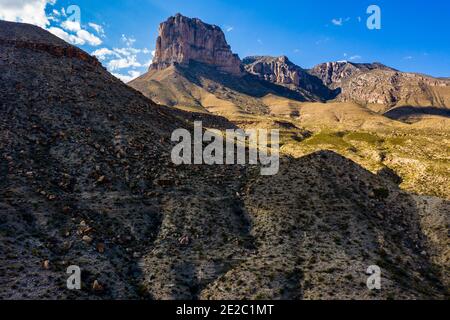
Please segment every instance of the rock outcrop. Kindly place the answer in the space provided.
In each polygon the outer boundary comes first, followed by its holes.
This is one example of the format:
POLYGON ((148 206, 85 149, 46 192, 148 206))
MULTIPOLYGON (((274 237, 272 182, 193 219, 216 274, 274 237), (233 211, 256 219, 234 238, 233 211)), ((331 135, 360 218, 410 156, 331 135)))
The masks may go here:
POLYGON ((323 84, 330 87, 335 88, 339 87, 340 83, 345 80, 358 74, 372 70, 378 69, 383 70, 388 70, 395 71, 395 70, 384 65, 376 62, 372 63, 353 63, 346 61, 339 61, 335 62, 329 62, 320 64, 316 66, 309 70, 310 74, 315 76, 322 80, 323 84))
POLYGON ((175 64, 187 65, 192 60, 216 67, 220 71, 236 75, 242 75, 243 73, 241 62, 238 56, 232 52, 230 47, 227 43, 223 32, 218 26, 207 24, 196 18, 190 18, 177 14, 159 25, 159 36, 157 40, 155 56, 152 64, 150 70, 161 70, 175 64))
POLYGON ((300 78, 306 73, 299 67, 290 62, 286 56, 275 57, 261 56, 246 57, 243 62, 247 71, 267 81, 282 84, 292 84, 298 86, 300 85, 300 78))
POLYGON ((301 89, 306 91, 319 98, 319 100, 332 98, 333 92, 324 85, 319 78, 309 74, 307 71, 291 62, 286 56, 275 57, 265 56, 253 56, 244 58, 243 63, 247 72, 257 76, 261 79, 278 84, 288 86, 292 89, 301 89))
POLYGON ((446 107, 450 106, 450 97, 449 92, 450 82, 412 73, 407 73, 385 70, 372 70, 372 71, 361 73, 342 82, 341 87, 342 92, 340 98, 341 101, 354 101, 365 104, 372 104, 383 105, 386 107, 379 111, 384 111, 389 108, 399 106, 403 106, 446 107))
POLYGON ((448 88, 450 87, 450 81, 431 77, 415 73, 407 73, 396 70, 379 63, 359 64, 344 61, 342 62, 331 62, 320 64, 309 70, 310 74, 321 79, 323 83, 331 89, 337 89, 341 92, 337 99, 341 101, 350 102, 356 102, 365 105, 377 105, 374 110, 378 112, 384 112, 393 107, 402 106, 446 107, 450 106, 450 96, 448 88))

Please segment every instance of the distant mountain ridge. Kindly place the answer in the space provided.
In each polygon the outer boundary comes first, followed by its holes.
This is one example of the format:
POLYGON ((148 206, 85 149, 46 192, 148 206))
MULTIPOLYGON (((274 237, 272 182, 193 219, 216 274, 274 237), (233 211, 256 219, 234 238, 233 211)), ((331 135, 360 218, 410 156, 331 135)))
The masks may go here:
POLYGON ((233 54, 223 32, 219 27, 205 23, 198 19, 185 17, 179 14, 169 18, 160 25, 156 46, 155 56, 147 73, 130 82, 129 85, 159 103, 167 105, 195 111, 219 113, 223 111, 262 114, 269 114, 269 106, 262 98, 269 96, 279 97, 279 99, 300 102, 324 101, 335 96, 334 91, 323 85, 319 79, 292 63, 285 57, 276 58, 266 57, 259 57, 258 61, 248 58, 241 61, 237 55, 233 54), (269 74, 261 74, 257 72, 258 68, 262 63, 269 74))
POLYGON ((383 70, 387 70, 398 71, 394 69, 377 62, 371 63, 354 63, 346 61, 339 61, 335 62, 329 62, 320 64, 307 71, 309 71, 310 74, 315 76, 322 80, 325 86, 329 86, 333 88, 338 88, 339 84, 348 79, 360 73, 369 71, 377 69, 383 70))
POLYGON ((159 103, 180 108, 205 112, 239 112, 259 114, 273 113, 281 105, 293 105, 299 102, 324 102, 328 101, 355 102, 381 114, 393 108, 404 106, 450 108, 450 80, 434 78, 422 75, 402 72, 377 62, 371 63, 356 63, 344 61, 322 63, 308 70, 304 69, 290 61, 288 57, 253 56, 245 58, 241 61, 237 55, 233 53, 220 27, 202 22, 200 19, 190 18, 177 14, 160 24, 155 56, 148 72, 128 84, 159 103))
POLYGON ((321 79, 324 84, 333 89, 339 89, 341 92, 337 99, 346 102, 352 101, 366 105, 371 105, 377 111, 383 112, 391 108, 403 106, 432 107, 437 107, 446 108, 450 107, 450 81, 436 78, 420 74, 402 72, 379 63, 364 64, 347 62, 331 62, 320 64, 309 70, 309 73, 321 79))
POLYGON ((257 76, 261 79, 274 83, 286 86, 294 90, 301 90, 310 94, 311 99, 319 100, 326 100, 333 99, 337 94, 336 90, 332 90, 327 87, 315 76, 308 73, 307 71, 291 62, 286 56, 275 57, 265 56, 254 56, 242 59, 244 66, 247 72, 257 76))

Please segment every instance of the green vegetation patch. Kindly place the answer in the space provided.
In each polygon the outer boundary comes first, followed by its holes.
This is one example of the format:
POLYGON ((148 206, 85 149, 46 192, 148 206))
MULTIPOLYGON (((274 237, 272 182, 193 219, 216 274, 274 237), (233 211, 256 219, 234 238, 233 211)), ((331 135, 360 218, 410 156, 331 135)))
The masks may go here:
POLYGON ((353 141, 355 141, 364 142, 369 144, 374 145, 380 144, 384 142, 384 140, 374 134, 365 132, 352 132, 346 135, 346 139, 353 141))
POLYGON ((304 141, 303 143, 308 146, 329 145, 331 145, 337 148, 349 148, 353 146, 347 142, 343 139, 344 134, 340 132, 321 132, 304 141))

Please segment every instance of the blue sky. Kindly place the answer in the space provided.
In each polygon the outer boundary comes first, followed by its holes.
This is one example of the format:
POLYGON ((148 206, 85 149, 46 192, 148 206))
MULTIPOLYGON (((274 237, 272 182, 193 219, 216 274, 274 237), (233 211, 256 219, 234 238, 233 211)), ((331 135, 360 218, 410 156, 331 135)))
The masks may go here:
MULTIPOLYGON (((108 1, 78 0, 24 0, 24 2, 45 3, 45 14, 49 21, 43 26, 91 53, 97 51, 104 65, 113 73, 127 80, 145 71, 151 59, 151 52, 154 48, 159 23, 178 12, 222 27, 232 50, 242 58, 249 55, 286 55, 295 63, 306 68, 325 61, 346 60, 357 62, 369 62, 378 61, 401 70, 419 72, 437 76, 450 77, 450 1, 444 0, 423 1, 419 0, 338 0, 295 0, 289 1, 247 0, 112 0, 108 1), (370 30, 366 27, 367 7, 376 3, 381 9, 381 30, 370 30), (78 29, 64 23, 69 5, 79 5, 81 16, 81 23, 78 29)), ((0 19, 4 8, 14 0, 0 0, 0 19)), ((10 15, 22 15, 18 9, 10 15)))

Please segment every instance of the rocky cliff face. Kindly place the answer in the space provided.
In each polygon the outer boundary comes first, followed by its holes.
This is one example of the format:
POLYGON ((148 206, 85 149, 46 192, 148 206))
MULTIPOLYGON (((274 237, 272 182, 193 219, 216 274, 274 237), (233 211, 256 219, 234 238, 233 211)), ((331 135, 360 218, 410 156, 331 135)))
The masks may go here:
POLYGON ((450 106, 450 81, 441 80, 430 77, 417 74, 400 72, 387 70, 374 70, 358 74, 342 82, 341 87, 342 92, 339 98, 342 101, 354 101, 365 104, 374 104, 386 106, 378 111, 384 111, 389 108, 399 106, 415 106, 438 107, 446 107, 450 106))
POLYGON ((325 85, 332 89, 339 89, 341 92, 337 99, 341 101, 351 101, 369 105, 378 105, 376 111, 383 112, 390 108, 398 106, 417 106, 448 107, 450 104, 450 81, 443 79, 439 79, 419 74, 401 72, 379 63, 361 64, 346 62, 328 62, 316 66, 309 71, 310 74, 320 78, 325 85))
POLYGON ((227 43, 223 31, 217 26, 207 24, 198 19, 194 18, 193 19, 177 14, 161 24, 159 28, 159 36, 157 40, 155 57, 150 68, 152 70, 159 70, 164 69, 173 64, 188 64, 192 60, 214 66, 220 71, 236 75, 243 75, 240 58, 232 52, 230 47, 227 43))
POLYGON ((282 84, 292 84, 298 86, 300 85, 300 79, 304 72, 300 67, 296 66, 292 63, 289 60, 286 56, 275 57, 259 56, 245 58, 243 62, 247 71, 258 76, 267 81, 282 84))
POLYGON ((335 88, 339 87, 340 83, 345 80, 358 74, 372 70, 378 69, 385 70, 395 70, 384 65, 379 63, 361 64, 352 63, 345 61, 340 61, 336 62, 329 62, 320 64, 312 68, 309 72, 310 74, 315 76, 322 80, 323 84, 330 87, 335 88))
POLYGON ((324 84, 322 84, 320 79, 315 76, 309 74, 305 70, 291 62, 286 56, 275 57, 263 56, 246 57, 243 61, 246 71, 257 76, 261 79, 274 83, 288 86, 294 89, 302 89, 314 95, 320 99, 331 99, 333 94, 324 84))

